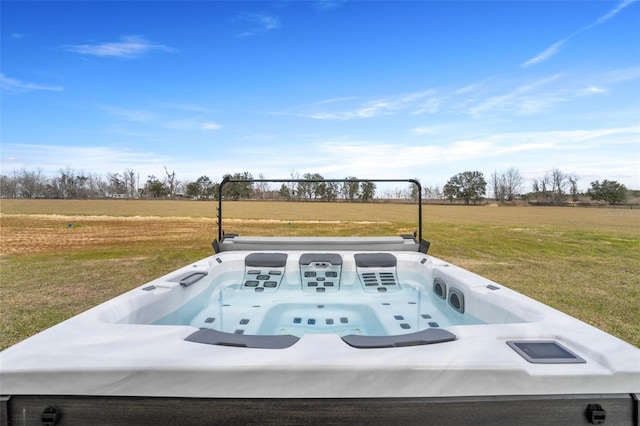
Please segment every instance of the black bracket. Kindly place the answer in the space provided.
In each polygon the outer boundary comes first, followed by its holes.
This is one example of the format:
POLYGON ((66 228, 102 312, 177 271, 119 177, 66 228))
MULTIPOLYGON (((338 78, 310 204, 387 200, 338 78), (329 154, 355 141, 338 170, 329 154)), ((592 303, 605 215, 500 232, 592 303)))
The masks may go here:
POLYGON ((43 412, 41 416, 41 422, 43 426, 55 426, 59 421, 62 415, 61 411, 55 406, 47 406, 43 412))
POLYGON ((597 425, 605 423, 606 417, 606 412, 601 405, 596 403, 597 404, 590 404, 587 406, 586 415, 588 420, 591 424, 595 424, 597 425))

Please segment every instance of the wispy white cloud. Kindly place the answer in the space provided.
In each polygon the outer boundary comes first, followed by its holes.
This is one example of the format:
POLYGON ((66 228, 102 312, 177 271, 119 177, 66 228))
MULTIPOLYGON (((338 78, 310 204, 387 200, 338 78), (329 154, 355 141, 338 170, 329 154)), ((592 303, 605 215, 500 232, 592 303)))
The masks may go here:
POLYGON ((354 101, 358 99, 358 98, 351 96, 349 97, 343 97, 328 99, 317 102, 318 105, 332 104, 337 103, 348 101, 354 101))
POLYGON ((63 87, 55 85, 46 85, 35 83, 25 82, 20 80, 7 77, 3 74, 0 74, 0 90, 5 93, 10 93, 17 94, 34 91, 51 91, 58 92, 63 90, 63 87))
POLYGON ((159 103, 158 106, 166 109, 170 109, 184 111, 202 113, 211 113, 215 111, 210 108, 195 104, 175 103, 159 103))
POLYGON ((607 13, 588 25, 572 33, 568 36, 552 44, 539 54, 521 64, 522 67, 526 68, 545 61, 558 53, 563 45, 576 36, 581 33, 596 27, 611 19, 627 7, 638 0, 623 0, 607 13))
POLYGON ((79 168, 96 173, 103 174, 107 172, 118 172, 126 168, 131 168, 135 166, 136 170, 144 173, 146 170, 150 170, 152 165, 164 162, 168 165, 170 159, 149 151, 140 151, 132 149, 98 146, 41 145, 35 144, 18 144, 6 143, 3 148, 12 153, 12 158, 2 157, 2 163, 3 169, 12 168, 16 169, 37 167, 42 169, 45 175, 54 176, 58 170, 68 167, 79 168))
POLYGON ((416 127, 412 129, 412 132, 418 135, 429 135, 438 134, 438 132, 435 128, 427 126, 424 126, 420 127, 416 127))
POLYGON ((412 111, 412 115, 421 115, 426 113, 433 114, 438 113, 441 109, 444 103, 447 101, 448 97, 444 96, 439 97, 433 97, 420 103, 416 105, 416 109, 412 111))
MULTIPOLYGON (((282 115, 290 115, 318 120, 332 120, 337 121, 360 120, 394 115, 417 116, 425 115, 434 116, 463 116, 475 119, 510 117, 527 117, 547 114, 557 110, 562 105, 577 101, 589 96, 602 96, 615 92, 614 86, 633 80, 640 79, 640 67, 632 67, 624 69, 590 73, 586 75, 581 75, 574 72, 558 73, 534 79, 527 76, 514 78, 498 76, 458 88, 441 87, 380 97, 362 98, 346 96, 332 98, 305 105, 295 107, 273 114, 282 115)), ((416 134, 427 134, 422 130, 412 130, 416 134)), ((417 125, 416 129, 433 127, 417 125)))
POLYGON ((589 28, 599 25, 603 23, 617 15, 622 10, 638 0, 624 0, 619 3, 610 11, 606 14, 597 19, 593 24, 588 27, 589 28))
POLYGON ((600 128, 584 130, 569 130, 526 132, 517 132, 501 133, 485 137, 481 140, 490 142, 498 155, 529 150, 545 149, 559 151, 573 151, 588 150, 598 147, 608 146, 612 144, 632 144, 634 139, 639 142, 640 125, 626 127, 614 128, 600 128))
POLYGON ((348 1, 344 0, 321 0, 313 2, 313 6, 317 9, 323 11, 333 10, 342 7, 348 1))
POLYGON ((620 69, 616 69, 608 72, 604 75, 604 79, 608 82, 613 83, 617 83, 636 80, 640 79, 640 66, 636 66, 634 67, 624 68, 620 69))
POLYGON ((564 101, 566 98, 553 89, 545 92, 541 92, 537 90, 560 79, 561 75, 557 74, 548 77, 524 84, 504 94, 491 96, 487 99, 479 101, 473 105, 468 107, 467 112, 474 117, 480 117, 494 115, 504 115, 502 114, 526 116, 538 113, 548 108, 552 104, 564 101))
POLYGON ((9 35, 9 38, 14 40, 18 40, 26 37, 26 34, 20 33, 18 33, 14 32, 9 35))
POLYGON ((432 112, 437 109, 441 99, 434 96, 435 91, 430 89, 392 96, 369 99, 365 99, 353 97, 342 97, 322 100, 310 105, 299 107, 284 113, 320 120, 349 120, 370 118, 394 114, 400 111, 411 108, 415 110, 414 113, 432 112))
POLYGON ((562 45, 566 43, 571 37, 567 37, 555 43, 554 43, 542 52, 522 64, 522 66, 526 68, 539 63, 545 61, 559 52, 562 45))
POLYGON ((193 105, 169 104, 164 104, 165 108, 159 110, 139 109, 124 108, 109 106, 100 106, 98 107, 111 115, 127 122, 173 130, 218 130, 223 126, 205 118, 201 115, 185 117, 176 117, 175 111, 206 112, 210 110, 193 105))
MULTIPOLYGON (((195 158, 182 147, 172 152, 155 149, 140 149, 137 144, 133 147, 122 146, 122 147, 99 145, 95 146, 83 146, 56 144, 52 145, 3 143, 3 151, 0 160, 0 168, 4 174, 14 170, 18 171, 24 168, 28 170, 41 170, 46 177, 58 176, 60 169, 71 168, 104 177, 108 173, 120 173, 124 170, 134 170, 140 177, 141 183, 150 175, 161 176, 165 174, 164 166, 176 172, 178 179, 183 182, 196 179, 204 174, 208 174, 213 180, 221 179, 224 174, 246 169, 248 163, 256 167, 265 167, 263 156, 253 164, 245 158, 235 157, 230 159, 220 155, 201 155, 195 158)), ((281 178, 281 173, 274 175, 281 178)))
POLYGON ((390 101, 382 99, 378 99, 376 100, 368 101, 364 102, 353 109, 338 111, 323 111, 313 112, 308 115, 311 118, 323 120, 347 120, 364 118, 368 118, 391 114, 393 110, 397 109, 397 105, 390 101))
POLYGON ((433 96, 436 92, 434 89, 429 89, 427 90, 414 92, 407 94, 403 95, 400 97, 400 101, 404 103, 409 103, 421 100, 422 99, 433 96))
POLYGON ((529 81, 520 78, 514 81, 504 78, 487 80, 482 86, 482 90, 475 90, 461 94, 457 92, 449 95, 450 99, 441 109, 448 109, 457 113, 467 115, 477 119, 489 117, 521 117, 545 114, 557 110, 558 105, 567 104, 576 105, 576 101, 583 102, 584 97, 614 95, 617 90, 616 86, 623 85, 627 82, 640 79, 640 67, 630 67, 600 72, 593 71, 587 74, 572 72, 554 74, 543 78, 529 81))
POLYGON ((608 176, 630 176, 628 182, 637 177, 637 160, 611 162, 616 155, 606 155, 615 152, 610 147, 616 145, 618 150, 632 147, 640 142, 640 126, 629 127, 568 130, 558 131, 508 132, 473 138, 457 138, 448 143, 426 143, 419 144, 407 142, 394 144, 369 140, 333 140, 317 143, 312 148, 318 155, 310 155, 307 149, 307 161, 299 164, 307 171, 314 172, 331 163, 333 176, 352 175, 360 177, 370 176, 392 178, 400 176, 423 176, 428 169, 428 180, 443 184, 447 178, 465 167, 474 167, 486 174, 501 167, 518 167, 528 174, 535 175, 535 170, 548 170, 554 167, 559 167, 568 172, 583 174, 587 173, 603 176, 614 167, 621 169, 608 176), (586 162, 597 163, 598 167, 591 170, 583 166, 586 162))
POLYGON ((472 93, 478 90, 482 87, 484 83, 476 82, 478 83, 475 83, 469 84, 454 91, 455 94, 465 94, 472 93))
POLYGON ((587 96, 601 94, 606 93, 609 91, 605 88, 594 85, 588 85, 590 86, 584 88, 577 91, 577 96, 587 96))
POLYGON ((222 125, 211 121, 204 121, 201 117, 197 116, 195 117, 171 118, 162 118, 158 120, 156 124, 160 127, 165 129, 185 131, 198 130, 218 130, 222 128, 222 125))
POLYGON ((257 13, 241 13, 236 18, 236 20, 241 27, 245 27, 235 36, 242 38, 256 36, 262 34, 281 28, 281 22, 278 16, 257 13))
POLYGON ((459 88, 438 88, 369 99, 350 97, 337 97, 289 109, 278 114, 291 115, 319 120, 329 120, 342 121, 373 118, 401 114, 417 116, 422 115, 452 114, 470 116, 476 119, 488 117, 521 117, 544 114, 552 111, 559 104, 566 103, 585 96, 607 94, 612 85, 636 78, 640 78, 640 67, 636 70, 632 68, 624 71, 591 74, 587 77, 573 74, 556 74, 528 81, 521 78, 511 81, 503 77, 491 79, 459 88))
POLYGON ((136 109, 129 109, 107 106, 101 106, 100 108, 107 112, 111 115, 125 120, 130 122, 139 123, 151 123, 157 119, 157 115, 151 111, 136 109))
POLYGON ((205 122, 201 124, 201 129, 206 130, 217 130, 222 128, 222 126, 221 125, 214 122, 205 122))
POLYGON ((114 42, 102 42, 62 46, 63 50, 84 55, 111 58, 133 59, 141 57, 146 54, 153 51, 161 51, 171 53, 177 52, 177 49, 149 41, 143 37, 137 36, 123 36, 120 41, 114 42))

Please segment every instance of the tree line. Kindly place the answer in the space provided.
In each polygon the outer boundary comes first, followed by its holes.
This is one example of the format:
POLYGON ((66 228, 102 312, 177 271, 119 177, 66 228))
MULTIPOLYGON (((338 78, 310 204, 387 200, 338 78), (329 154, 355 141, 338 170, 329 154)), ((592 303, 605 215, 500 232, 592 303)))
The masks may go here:
MULTIPOLYGON (((180 181, 175 173, 164 166, 164 176, 148 175, 143 181, 134 169, 126 169, 120 173, 107 173, 103 175, 75 170, 71 168, 60 169, 57 176, 45 176, 40 169, 15 171, 10 175, 0 175, 0 197, 5 198, 92 199, 108 198, 143 199, 167 199, 184 198, 200 200, 216 200, 219 192, 219 183, 204 175, 193 181, 180 181)), ((613 205, 626 202, 628 191, 624 185, 612 180, 594 181, 585 194, 578 191, 578 176, 555 169, 547 171, 542 177, 533 179, 530 192, 522 193, 524 180, 518 169, 510 168, 505 171, 494 171, 487 182, 481 171, 465 171, 452 176, 441 189, 439 185, 423 186, 422 199, 454 203, 477 204, 486 200, 490 194, 496 202, 505 203, 521 200, 541 204, 558 205, 570 200, 577 202, 581 196, 613 205)), ((301 173, 290 171, 291 179, 303 181, 283 183, 279 188, 272 188, 265 182, 249 182, 253 177, 248 171, 226 175, 234 180, 243 180, 247 182, 230 182, 223 187, 223 199, 239 200, 244 199, 276 199, 292 201, 334 201, 339 199, 350 202, 368 202, 375 198, 405 200, 418 200, 417 187, 412 184, 405 188, 385 189, 379 193, 376 184, 370 181, 359 182, 356 177, 345 177, 346 182, 317 182, 325 179, 318 173, 301 173)), ((261 173, 257 179, 265 179, 261 173)))
POLYGON ((493 171, 488 184, 481 171, 468 171, 457 174, 450 179, 444 187, 442 193, 449 201, 460 200, 466 204, 476 204, 483 200, 487 192, 487 185, 491 188, 495 201, 501 203, 512 202, 518 199, 539 204, 554 205, 561 205, 568 201, 578 202, 581 197, 587 197, 594 201, 602 201, 612 205, 625 203, 628 197, 629 190, 624 185, 612 180, 594 181, 590 183, 590 188, 584 193, 580 193, 578 189, 578 178, 576 174, 566 173, 557 168, 546 172, 542 177, 533 179, 532 184, 532 191, 522 194, 522 188, 524 180, 517 168, 510 168, 503 172, 493 171))
MULTIPOLYGON (((169 199, 184 198, 202 200, 213 200, 218 199, 220 184, 205 175, 193 181, 181 181, 177 179, 175 171, 170 171, 165 167, 165 175, 161 177, 150 175, 142 182, 139 175, 134 169, 126 169, 121 173, 107 173, 103 176, 95 173, 87 173, 69 168, 59 170, 59 175, 51 177, 44 175, 40 169, 15 171, 10 175, 0 175, 0 194, 1 198, 88 199, 119 198, 124 199, 169 199)), ((352 202, 357 201, 367 202, 376 196, 376 184, 370 181, 359 182, 356 177, 347 177, 345 183, 331 182, 314 182, 325 178, 317 173, 307 173, 301 176, 295 171, 291 173, 291 179, 309 180, 309 182, 293 182, 284 184, 278 189, 273 189, 265 182, 251 182, 253 176, 248 172, 230 174, 223 176, 236 180, 242 180, 248 182, 230 182, 223 187, 222 194, 223 198, 232 200, 251 199, 276 199, 310 201, 332 201, 342 199, 352 202)), ((261 173, 258 179, 264 179, 261 173)))

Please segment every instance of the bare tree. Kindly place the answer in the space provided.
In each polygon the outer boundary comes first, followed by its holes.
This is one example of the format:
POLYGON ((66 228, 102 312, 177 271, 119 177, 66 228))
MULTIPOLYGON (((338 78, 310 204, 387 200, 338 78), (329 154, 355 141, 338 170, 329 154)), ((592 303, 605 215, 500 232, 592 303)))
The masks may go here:
POLYGON ((164 166, 165 172, 167 177, 166 178, 166 185, 169 197, 172 198, 176 195, 178 186, 178 183, 176 179, 176 175, 175 171, 169 172, 166 166, 164 166))
POLYGON ((572 201, 578 201, 578 190, 577 185, 578 179, 577 175, 573 174, 568 176, 568 179, 571 187, 570 188, 570 193, 572 197, 572 201))
POLYGON ((498 202, 503 202, 505 199, 505 183, 504 174, 500 175, 496 170, 491 175, 490 179, 491 185, 494 195, 495 200, 498 202))
POLYGON ((399 199, 403 199, 408 198, 407 193, 407 189, 405 188, 394 188, 393 195, 394 193, 394 198, 399 199))
POLYGON ((432 192, 432 187, 430 186, 424 185, 423 188, 423 197, 426 201, 426 199, 430 199, 433 197, 432 192))
MULTIPOLYGON (((298 193, 298 186, 296 182, 289 182, 288 194, 291 199, 297 199, 301 196, 298 193)), ((299 180, 300 178, 300 173, 293 169, 290 172, 290 178, 294 180, 299 180)))
POLYGON ((424 186, 423 189, 424 199, 441 199, 442 197, 442 193, 439 186, 437 184, 433 186, 424 186))
MULTIPOLYGON (((257 182, 255 186, 256 191, 258 195, 259 199, 265 199, 266 197, 266 193, 268 192, 269 188, 268 183, 266 182, 257 182)), ((259 172, 258 179, 260 180, 264 180, 265 178, 263 174, 259 172)))
POLYGON ((82 169, 76 177, 78 192, 77 196, 84 199, 89 198, 91 195, 89 191, 89 186, 88 184, 89 178, 82 169))
POLYGON ((535 195, 538 199, 543 198, 546 202, 550 198, 552 185, 550 176, 549 176, 548 171, 542 178, 533 180, 533 191, 535 195))
POLYGON ((503 173, 505 189, 505 196, 508 201, 513 201, 516 197, 521 191, 523 182, 523 179, 518 169, 512 167, 508 169, 505 173, 503 173))
POLYGON ((120 174, 116 173, 111 173, 107 173, 107 178, 109 182, 108 189, 109 195, 115 197, 125 197, 127 192, 127 188, 125 182, 120 174))
POLYGON ((102 177, 95 173, 91 173, 88 175, 87 186, 88 190, 91 198, 101 198, 105 197, 107 190, 107 184, 102 177))
POLYGON ((560 203, 564 198, 568 175, 556 168, 551 171, 552 185, 553 201, 556 203, 560 203))
MULTIPOLYGON (((421 195, 418 188, 419 188, 418 185, 414 184, 415 183, 410 183, 407 188, 407 192, 408 192, 410 197, 413 201, 418 202, 419 195, 421 195)), ((419 178, 415 178, 413 179, 419 182, 419 178)))
POLYGON ((137 180, 138 180, 136 172, 132 169, 124 169, 123 176, 125 191, 127 198, 137 198, 138 194, 137 186, 137 180))
POLYGON ((78 197, 78 184, 75 176, 76 174, 74 170, 69 167, 65 169, 60 169, 59 171, 60 175, 58 179, 58 184, 59 194, 58 194, 60 198, 69 199, 78 197))
POLYGON ((575 201, 578 195, 577 183, 578 177, 574 174, 566 173, 557 168, 546 172, 543 178, 539 179, 533 181, 533 192, 539 201, 542 198, 545 202, 549 202, 555 204, 560 204, 565 200, 567 187, 570 185, 570 191, 575 201))
POLYGON ((499 202, 515 200, 516 196, 520 193, 523 181, 518 169, 512 167, 506 171, 499 173, 496 171, 493 172, 490 179, 495 199, 499 202))
POLYGON ((13 176, 3 175, 0 176, 0 198, 17 198, 18 194, 18 176, 16 171, 14 169, 13 176))
POLYGON ((34 171, 28 171, 23 168, 19 175, 19 181, 20 195, 24 198, 38 198, 44 196, 44 191, 46 183, 46 178, 43 176, 41 168, 34 171))

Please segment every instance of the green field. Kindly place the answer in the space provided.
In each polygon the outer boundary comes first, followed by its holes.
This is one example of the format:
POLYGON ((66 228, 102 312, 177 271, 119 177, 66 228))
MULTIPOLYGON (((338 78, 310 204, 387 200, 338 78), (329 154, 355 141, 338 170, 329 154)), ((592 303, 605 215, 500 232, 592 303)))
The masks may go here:
MULTIPOLYGON (((152 279, 212 253, 211 244, 217 233, 215 215, 217 203, 189 201, 139 201, 117 200, 83 201, 61 200, 2 200, 0 222, 1 231, 0 270, 0 350, 35 333, 152 279)), ((480 274, 578 318, 640 347, 640 210, 627 210, 545 207, 423 206, 424 238, 432 242, 429 253, 480 274)), ((417 221, 417 206, 406 204, 252 202, 225 202, 223 214, 225 231, 245 235, 395 235, 415 231, 417 221)))

